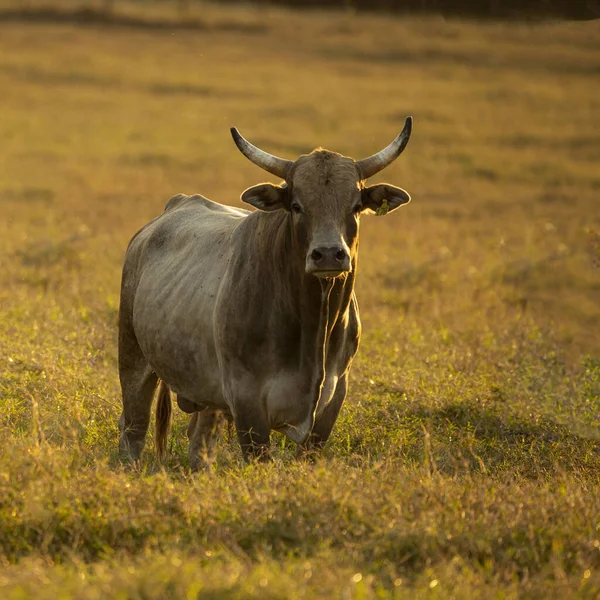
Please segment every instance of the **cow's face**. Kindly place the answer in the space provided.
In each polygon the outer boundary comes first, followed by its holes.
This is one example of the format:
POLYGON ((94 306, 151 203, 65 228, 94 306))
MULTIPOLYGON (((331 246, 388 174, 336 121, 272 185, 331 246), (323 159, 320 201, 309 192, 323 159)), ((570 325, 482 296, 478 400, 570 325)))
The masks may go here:
POLYGON ((404 149, 411 133, 412 120, 409 116, 401 134, 387 147, 373 156, 359 161, 325 150, 316 150, 293 161, 282 159, 267 153, 249 143, 232 127, 232 133, 235 143, 244 155, 257 165, 285 180, 281 185, 266 183, 248 189, 242 195, 242 200, 264 211, 286 210, 290 213, 296 238, 306 250, 305 263, 306 273, 325 278, 337 277, 352 271, 356 262, 359 220, 361 214, 368 211, 383 215, 410 201, 410 196, 403 189, 387 184, 364 186, 364 180, 378 172, 393 161, 404 149))
POLYGON ((289 199, 294 226, 307 251, 305 259, 305 269, 307 273, 322 277, 333 277, 351 271, 356 262, 359 218, 361 208, 358 174, 354 161, 327 151, 317 151, 309 155, 298 159, 292 169, 289 199))
POLYGON ((319 150, 299 158, 290 168, 286 183, 279 185, 266 183, 250 188, 243 193, 242 200, 262 210, 285 210, 290 213, 296 237, 306 250, 305 272, 320 277, 336 277, 352 271, 356 261, 360 214, 366 211, 384 214, 409 201, 410 197, 404 190, 385 184, 364 187, 355 160, 324 150, 319 150))

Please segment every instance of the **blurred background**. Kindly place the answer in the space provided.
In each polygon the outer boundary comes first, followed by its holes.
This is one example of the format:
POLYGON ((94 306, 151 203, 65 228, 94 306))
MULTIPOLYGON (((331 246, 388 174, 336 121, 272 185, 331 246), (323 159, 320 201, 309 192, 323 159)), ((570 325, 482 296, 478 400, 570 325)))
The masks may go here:
POLYGON ((600 445, 600 28, 598 0, 366 0, 259 2, 88 0, 0 0, 0 565, 0 596, 14 598, 196 598, 201 588, 215 597, 399 597, 489 598, 492 589, 503 597, 599 597, 598 536, 600 445), (231 125, 263 149, 290 159, 320 146, 360 159, 381 149, 399 133, 408 114, 414 116, 413 136, 402 156, 376 178, 406 188, 413 201, 388 216, 362 218, 357 293, 364 327, 360 350, 353 366, 348 397, 324 456, 314 469, 294 461, 290 443, 274 434, 274 465, 244 467, 233 435, 222 435, 214 472, 188 478, 186 416, 176 410, 168 461, 161 466, 146 452, 140 473, 126 473, 117 459, 117 421, 120 411, 116 340, 121 268, 128 240, 178 193, 200 193, 218 202, 239 205, 243 189, 272 178, 243 157, 230 139, 231 125))
POLYGON ((46 2, 5 0, 0 3, 0 199, 3 209, 2 302, 5 310, 44 296, 63 307, 78 303, 93 313, 116 310, 121 260, 130 235, 160 211, 171 194, 199 192, 215 200, 236 204, 242 190, 267 176, 242 158, 231 142, 228 129, 235 124, 252 142, 291 159, 320 145, 360 159, 380 149, 396 135, 409 113, 416 119, 409 150, 380 177, 405 188, 413 195, 413 204, 387 219, 364 219, 359 286, 366 319, 384 320, 402 315, 467 325, 484 308, 530 315, 554 329, 575 357, 598 347, 600 288, 597 261, 600 176, 600 36, 597 21, 573 21, 597 16, 596 2, 435 0, 307 2, 130 2, 126 0, 46 2))
MULTIPOLYGON (((578 19, 584 20, 598 18, 600 14, 600 6, 597 0, 256 0, 252 2, 241 0, 214 0, 212 4, 221 5, 232 4, 256 6, 274 5, 287 6, 297 9, 341 9, 402 14, 440 14, 446 16, 461 17, 531 19, 549 18, 578 19)), ((42 7, 48 12, 59 9, 83 12, 100 12, 109 13, 122 4, 119 0, 50 0, 44 3, 27 0, 3 0, 4 7, 17 11, 39 11, 42 7)), ((185 17, 197 4, 206 3, 201 0, 138 0, 137 4, 145 8, 154 3, 170 4, 185 17)))

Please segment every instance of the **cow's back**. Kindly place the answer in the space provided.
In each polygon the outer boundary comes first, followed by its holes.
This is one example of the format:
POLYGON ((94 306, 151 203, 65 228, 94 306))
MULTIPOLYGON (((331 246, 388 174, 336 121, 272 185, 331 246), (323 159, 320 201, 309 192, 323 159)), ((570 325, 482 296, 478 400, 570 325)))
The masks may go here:
POLYGON ((165 212, 138 232, 129 245, 124 265, 121 303, 123 311, 128 311, 139 346, 155 372, 171 386, 173 390, 193 402, 221 405, 217 360, 214 346, 213 315, 217 295, 231 256, 231 234, 249 212, 218 204, 200 196, 187 196, 180 194, 167 201, 165 212))

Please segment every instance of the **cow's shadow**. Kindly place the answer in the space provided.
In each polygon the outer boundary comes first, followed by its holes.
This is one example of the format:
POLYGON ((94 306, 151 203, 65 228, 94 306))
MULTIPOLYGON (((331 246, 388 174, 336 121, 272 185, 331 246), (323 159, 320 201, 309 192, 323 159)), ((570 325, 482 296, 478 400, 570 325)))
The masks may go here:
POLYGON ((600 472, 600 429, 581 425, 569 426, 541 416, 521 416, 508 409, 487 408, 474 402, 455 402, 436 408, 414 405, 403 411, 400 398, 399 404, 382 407, 376 412, 376 423, 370 418, 364 424, 364 431, 350 436, 342 430, 341 435, 350 454, 355 457, 369 455, 373 461, 390 456, 410 467, 429 466, 433 471, 445 474, 485 473, 490 474, 511 474, 517 477, 543 477, 561 472, 577 476, 593 475, 600 472), (378 452, 372 452, 372 440, 379 434, 390 439, 390 445, 378 452), (376 433, 368 431, 371 424, 376 433))

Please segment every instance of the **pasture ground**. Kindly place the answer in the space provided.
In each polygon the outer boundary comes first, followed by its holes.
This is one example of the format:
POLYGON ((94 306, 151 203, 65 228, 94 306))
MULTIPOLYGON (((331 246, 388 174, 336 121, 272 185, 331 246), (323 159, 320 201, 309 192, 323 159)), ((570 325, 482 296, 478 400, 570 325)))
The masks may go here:
MULTIPOLYGON (((235 8, 192 7, 205 26, 190 30, 0 22, 0 525, 0 598, 109 598, 597 598, 600 593, 600 168, 600 33, 597 23, 502 24, 235 8), (295 461, 292 445, 275 435, 273 464, 244 466, 234 437, 225 430, 213 471, 190 477, 186 470, 185 416, 178 411, 164 469, 154 462, 150 437, 141 473, 122 468, 116 457, 119 407, 116 337, 120 268, 128 239, 178 192, 199 192, 217 201, 236 204, 242 190, 267 177, 237 152, 227 130, 232 125, 265 149, 292 158, 319 145, 359 158, 378 150, 398 133, 408 113, 415 117, 414 135, 404 155, 382 175, 411 192, 414 202, 390 216, 363 218, 358 290, 364 333, 346 404, 324 456, 313 465, 295 461)), ((161 5, 149 5, 143 14, 163 18, 161 5)), ((140 4, 120 8, 136 15, 140 4)))

